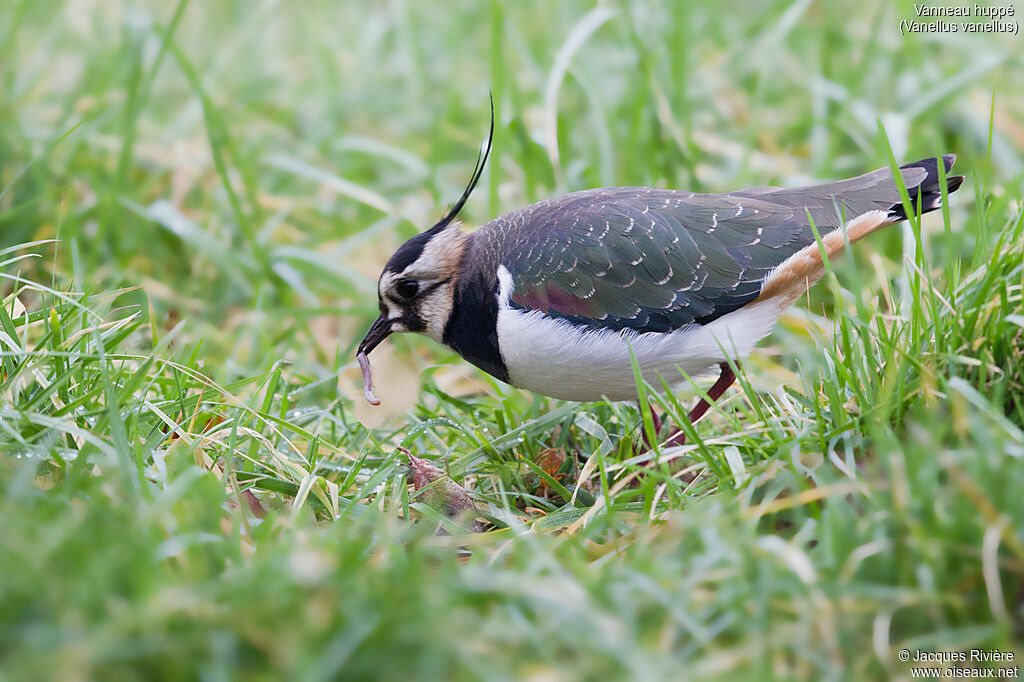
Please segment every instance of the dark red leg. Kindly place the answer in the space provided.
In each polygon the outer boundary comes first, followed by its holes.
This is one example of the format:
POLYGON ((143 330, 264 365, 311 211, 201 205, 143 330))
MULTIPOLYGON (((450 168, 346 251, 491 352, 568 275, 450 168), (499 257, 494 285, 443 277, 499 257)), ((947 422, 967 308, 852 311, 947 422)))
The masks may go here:
MULTIPOLYGON (((653 424, 653 428, 655 437, 656 439, 661 430, 662 424, 662 420, 652 405, 650 408, 653 424)), ((644 444, 649 451, 654 445, 649 441, 648 436, 643 424, 642 413, 641 415, 641 420, 640 429, 643 436, 644 444)), ((638 407, 641 412, 643 412, 644 406, 638 403, 638 407)))
MULTIPOLYGON (((707 392, 709 398, 716 402, 734 382, 736 378, 731 366, 727 363, 720 363, 721 372, 719 378, 707 392)), ((702 397, 689 414, 688 418, 690 423, 694 423, 704 415, 710 407, 709 402, 702 397)), ((680 428, 668 441, 667 445, 672 446, 684 445, 686 441, 685 432, 680 428)))

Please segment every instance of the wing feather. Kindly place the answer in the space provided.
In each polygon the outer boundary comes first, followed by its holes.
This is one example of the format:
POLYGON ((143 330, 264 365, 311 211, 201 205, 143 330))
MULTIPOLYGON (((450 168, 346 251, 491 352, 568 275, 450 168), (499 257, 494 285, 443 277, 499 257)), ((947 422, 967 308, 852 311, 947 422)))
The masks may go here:
MULTIPOLYGON (((532 205, 492 221, 473 234, 477 256, 486 267, 505 266, 512 278, 509 304, 524 310, 534 310, 591 328, 651 332, 671 331, 694 323, 705 324, 758 298, 764 278, 778 265, 815 240, 807 216, 809 212, 821 234, 826 234, 847 220, 870 210, 889 210, 901 201, 888 168, 822 186, 791 189, 755 188, 731 194, 707 195, 643 188, 590 189, 532 205)), ((925 181, 927 171, 912 164, 901 171, 909 189, 925 181)))

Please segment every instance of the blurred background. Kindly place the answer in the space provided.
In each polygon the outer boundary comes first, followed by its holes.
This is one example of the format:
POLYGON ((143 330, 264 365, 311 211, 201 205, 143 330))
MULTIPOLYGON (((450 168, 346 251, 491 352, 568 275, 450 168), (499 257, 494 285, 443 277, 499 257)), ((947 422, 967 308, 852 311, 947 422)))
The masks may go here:
MULTIPOLYGON (((488 124, 488 93, 493 91, 497 121, 495 149, 482 184, 464 214, 470 228, 530 202, 580 188, 638 184, 712 192, 766 184, 790 185, 853 175, 887 164, 880 122, 898 161, 955 151, 960 173, 1019 174, 1024 136, 1020 37, 1002 34, 900 35, 900 20, 918 18, 911 2, 766 2, 753 11, 745 3, 625 2, 282 3, 278 2, 141 3, 74 1, 10 3, 0 16, 0 70, 4 85, 0 114, 0 238, 3 246, 58 236, 57 258, 41 261, 92 286, 138 285, 167 329, 188 318, 187 334, 203 339, 203 355, 219 378, 243 376, 271 350, 316 377, 349 365, 355 342, 375 313, 375 280, 386 257, 401 241, 432 224, 461 192, 488 124)), ((428 341, 399 339, 376 357, 384 408, 359 414, 376 422, 413 404, 424 364, 440 356, 428 341)), ((969 254, 976 242, 954 215, 955 238, 938 247, 969 254)), ((477 387, 477 375, 459 363, 454 376, 441 375, 446 388, 477 387)), ((877 239, 875 248, 897 257, 901 238, 896 230, 877 239)), ((987 187, 970 182, 956 202, 959 208, 987 187)), ((355 371, 343 376, 340 390, 355 396, 355 371)))
MULTIPOLYGON (((681 679, 905 679, 896 648, 1019 647, 1023 630, 1024 343, 1021 204, 1024 164, 1024 37, 1010 33, 901 33, 901 22, 924 20, 910 1, 720 0, 362 2, 7 0, 0 7, 0 621, 0 679, 681 679), (641 185, 709 192, 830 180, 953 151, 967 180, 945 212, 874 235, 845 258, 763 345, 728 405, 700 423, 704 439, 656 474, 630 462, 640 416, 632 406, 562 404, 501 386, 425 338, 393 338, 373 354, 379 409, 363 403, 353 350, 377 312, 376 279, 389 254, 404 240, 433 224, 463 191, 488 126, 490 93, 496 116, 494 149, 480 185, 462 214, 468 229, 536 200, 587 187, 641 185), (490 530, 470 541, 433 536, 436 519, 408 487, 400 443, 435 461, 470 491, 490 530)), ((671 398, 662 407, 678 419, 686 407, 671 398)))

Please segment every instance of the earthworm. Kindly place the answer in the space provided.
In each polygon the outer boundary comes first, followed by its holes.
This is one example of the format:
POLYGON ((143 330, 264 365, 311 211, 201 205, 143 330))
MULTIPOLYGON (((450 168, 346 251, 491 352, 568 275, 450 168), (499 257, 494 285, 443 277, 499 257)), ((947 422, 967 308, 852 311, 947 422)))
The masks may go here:
POLYGON ((368 357, 366 353, 358 353, 356 357, 362 373, 364 396, 367 401, 372 405, 377 406, 382 402, 374 395, 372 382, 371 369, 368 357))

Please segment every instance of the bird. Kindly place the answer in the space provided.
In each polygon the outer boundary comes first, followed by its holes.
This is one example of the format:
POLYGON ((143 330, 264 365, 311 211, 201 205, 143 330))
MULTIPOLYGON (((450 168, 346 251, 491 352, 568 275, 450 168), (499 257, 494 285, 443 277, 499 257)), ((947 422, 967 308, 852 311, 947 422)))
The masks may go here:
MULTIPOLYGON (((356 348, 367 401, 380 404, 373 392, 368 354, 392 333, 422 333, 502 382, 554 398, 582 402, 639 400, 633 360, 648 385, 675 387, 718 370, 718 378, 688 415, 693 424, 734 382, 740 361, 772 330, 783 311, 800 298, 825 271, 826 259, 837 257, 846 245, 907 218, 906 205, 920 216, 942 206, 941 176, 946 178, 946 195, 957 190, 965 178, 948 175, 956 158, 952 153, 899 166, 909 204, 905 204, 893 172, 889 167, 835 182, 795 188, 761 187, 715 194, 643 187, 588 189, 537 202, 496 218, 471 233, 462 230, 457 219, 482 174, 494 138, 493 114, 490 131, 464 193, 436 224, 402 244, 386 262, 377 284, 379 315, 356 348)), ((681 445, 686 438, 678 431, 670 442, 681 445)))

